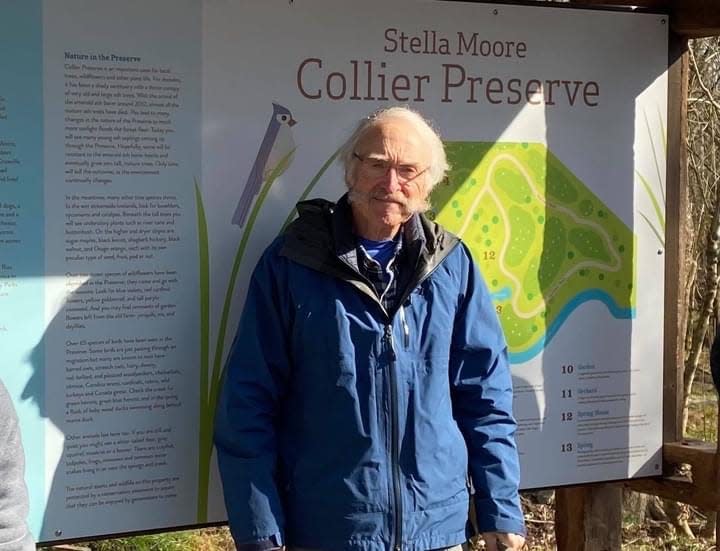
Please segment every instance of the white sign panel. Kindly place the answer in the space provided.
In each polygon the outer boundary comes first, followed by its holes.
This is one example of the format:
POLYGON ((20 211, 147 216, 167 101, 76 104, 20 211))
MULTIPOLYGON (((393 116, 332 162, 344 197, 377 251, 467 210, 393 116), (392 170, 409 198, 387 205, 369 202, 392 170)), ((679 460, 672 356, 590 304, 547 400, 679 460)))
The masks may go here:
POLYGON ((430 215, 463 238, 483 271, 507 339, 512 363, 523 488, 528 488, 660 474, 664 236, 667 24, 664 16, 556 8, 432 2, 357 3, 330 1, 149 0, 5 2, 0 9, 0 341, 4 359, 0 375, 16 401, 25 440, 33 531, 44 541, 212 522, 225 518, 211 444, 213 413, 223 364, 243 302, 248 275, 262 250, 292 216, 296 201, 313 197, 338 198, 345 189, 335 153, 358 119, 385 105, 407 104, 433 120, 444 140, 453 170, 433 195, 430 215))

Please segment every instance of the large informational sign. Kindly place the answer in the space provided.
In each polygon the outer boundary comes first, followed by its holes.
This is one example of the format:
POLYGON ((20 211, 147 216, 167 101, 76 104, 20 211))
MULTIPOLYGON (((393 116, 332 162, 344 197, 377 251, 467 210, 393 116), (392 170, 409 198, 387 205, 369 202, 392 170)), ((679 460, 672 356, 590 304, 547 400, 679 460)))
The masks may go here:
POLYGON ((665 16, 533 6, 444 2, 343 2, 335 0, 8 0, 0 6, 0 375, 14 398, 24 437, 33 532, 42 541, 200 524, 225 519, 212 445, 213 414, 224 362, 244 300, 248 277, 262 250, 293 216, 296 201, 313 197, 338 198, 345 190, 336 150, 360 118, 381 107, 405 103, 430 118, 443 136, 452 169, 433 194, 430 215, 462 238, 482 269, 507 339, 512 367, 524 489, 660 474, 667 62, 667 26, 665 16))

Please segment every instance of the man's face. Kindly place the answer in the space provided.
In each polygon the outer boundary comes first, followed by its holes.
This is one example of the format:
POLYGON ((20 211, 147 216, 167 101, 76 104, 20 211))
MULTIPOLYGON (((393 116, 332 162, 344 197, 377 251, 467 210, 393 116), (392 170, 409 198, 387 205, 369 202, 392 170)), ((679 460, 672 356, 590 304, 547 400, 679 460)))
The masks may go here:
POLYGON ((358 231, 364 237, 377 238, 377 231, 390 230, 393 235, 404 221, 413 213, 424 207, 428 192, 427 170, 430 158, 430 148, 410 123, 403 119, 397 118, 386 120, 368 129, 356 146, 354 168, 351 174, 350 199, 358 231))

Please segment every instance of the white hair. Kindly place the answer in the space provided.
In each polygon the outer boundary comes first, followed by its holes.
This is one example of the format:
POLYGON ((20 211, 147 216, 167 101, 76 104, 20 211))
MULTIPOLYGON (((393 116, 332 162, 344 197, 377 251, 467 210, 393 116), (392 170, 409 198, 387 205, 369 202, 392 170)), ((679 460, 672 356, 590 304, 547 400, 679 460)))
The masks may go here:
POLYGON ((428 121, 419 113, 407 107, 398 106, 377 110, 359 121, 354 131, 340 149, 339 158, 344 168, 346 185, 350 188, 353 184, 358 160, 355 156, 358 144, 369 130, 389 119, 403 119, 411 124, 423 140, 429 145, 430 151, 429 165, 427 171, 427 193, 429 194, 436 184, 443 180, 449 168, 442 140, 437 132, 428 121))

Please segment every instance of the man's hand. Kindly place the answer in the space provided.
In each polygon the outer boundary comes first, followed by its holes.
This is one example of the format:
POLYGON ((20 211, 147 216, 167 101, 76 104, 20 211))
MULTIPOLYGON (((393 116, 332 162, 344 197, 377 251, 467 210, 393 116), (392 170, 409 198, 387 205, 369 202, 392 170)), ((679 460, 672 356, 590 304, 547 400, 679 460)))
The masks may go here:
POLYGON ((519 551, 524 548, 525 542, 525 538, 520 535, 511 533, 491 532, 482 533, 482 537, 485 542, 485 551, 502 551, 506 550, 519 551))

